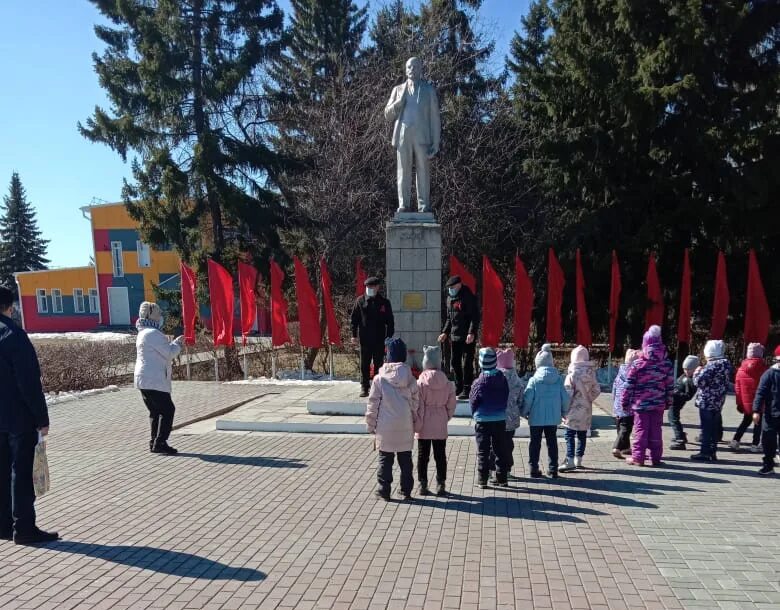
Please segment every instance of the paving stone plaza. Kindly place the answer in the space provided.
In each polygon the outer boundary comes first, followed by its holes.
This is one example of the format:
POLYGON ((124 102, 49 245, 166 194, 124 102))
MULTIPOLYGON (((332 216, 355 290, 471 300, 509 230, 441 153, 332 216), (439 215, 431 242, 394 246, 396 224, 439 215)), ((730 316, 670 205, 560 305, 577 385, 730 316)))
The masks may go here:
MULTIPOLYGON (((148 454, 146 411, 137 392, 129 389, 53 406, 49 454, 53 490, 37 502, 39 525, 59 531, 64 540, 42 548, 0 543, 0 608, 167 608, 298 608, 391 609, 410 608, 591 608, 595 609, 684 608, 780 608, 780 571, 777 479, 756 476, 761 456, 730 451, 722 445, 718 464, 694 464, 688 458, 691 452, 667 452, 662 468, 631 468, 609 455, 614 434, 604 413, 586 454, 586 469, 554 479, 528 479, 527 439, 516 441, 514 478, 507 489, 480 489, 474 485, 475 451, 472 438, 456 437, 448 442, 450 498, 415 497, 413 503, 384 502, 373 497, 376 458, 369 435, 217 432, 211 416, 272 391, 283 397, 284 387, 195 383, 176 385, 177 424, 207 419, 179 430, 170 442, 182 452, 176 458, 148 454)), ((724 410, 727 441, 738 417, 731 397, 724 410)), ((690 404, 682 411, 689 425, 696 417, 690 404)))

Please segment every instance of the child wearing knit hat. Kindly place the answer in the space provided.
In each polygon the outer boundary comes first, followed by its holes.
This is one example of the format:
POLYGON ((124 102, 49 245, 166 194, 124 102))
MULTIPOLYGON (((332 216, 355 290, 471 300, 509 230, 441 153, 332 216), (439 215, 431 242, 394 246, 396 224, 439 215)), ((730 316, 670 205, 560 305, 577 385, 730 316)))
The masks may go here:
MULTIPOLYGON (((747 358, 743 360, 736 373, 735 386, 737 409, 744 417, 739 425, 729 446, 734 451, 740 451, 740 440, 753 420, 753 413, 752 406, 761 376, 768 368, 763 358, 764 354, 764 347, 759 343, 750 343, 747 348, 747 358)), ((753 426, 751 453, 761 453, 763 450, 760 444, 762 423, 759 415, 758 422, 753 426)))
POLYGON ((423 370, 417 381, 420 399, 418 423, 416 434, 418 441, 418 478, 420 495, 428 495, 428 464, 432 447, 436 466, 437 496, 446 496, 445 482, 447 475, 446 444, 448 435, 448 422, 454 416, 456 407, 456 397, 455 384, 449 380, 441 370, 441 348, 437 346, 424 346, 423 370))
POLYGON ((719 434, 722 433, 722 411, 733 370, 731 365, 725 356, 725 343, 720 340, 710 340, 705 344, 704 353, 706 360, 706 365, 694 374, 693 381, 697 389, 695 401, 696 406, 699 410, 701 425, 701 445, 700 452, 691 456, 691 461, 717 461, 717 446, 719 434))
POLYGON ((643 467, 649 450, 652 466, 660 466, 663 454, 663 412, 673 405, 674 376, 673 365, 669 360, 667 351, 662 339, 661 327, 653 324, 643 336, 642 352, 629 367, 626 376, 626 381, 620 404, 621 409, 634 412, 634 438, 631 457, 626 459, 626 464, 643 467))
POLYGON ((595 373, 595 364, 589 360, 589 352, 585 347, 580 345, 573 349, 571 353, 571 361, 564 385, 571 398, 568 412, 564 421, 566 444, 566 459, 559 469, 563 473, 583 466, 583 461, 587 439, 587 435, 592 419, 592 403, 599 395, 601 391, 595 373), (575 455, 575 438, 577 443, 575 455))
MULTIPOLYGON (((523 400, 523 392, 525 388, 525 383, 519 376, 516 369, 514 351, 510 349, 498 349, 497 354, 497 368, 507 379, 509 390, 505 420, 506 428, 506 448, 508 460, 508 471, 510 472, 514 465, 513 455, 515 430, 519 427, 523 400)), ((490 467, 491 472, 495 470, 495 454, 491 452, 490 467)))
POLYGON ((693 375, 700 364, 699 357, 692 355, 688 355, 683 362, 683 374, 676 380, 673 392, 673 402, 671 407, 668 412, 668 420, 669 424, 672 429, 674 436, 669 448, 672 450, 686 450, 687 435, 684 431, 680 416, 683 406, 695 396, 696 388, 693 383, 693 375))
POLYGON ((529 460, 532 478, 539 478, 543 476, 539 464, 542 436, 546 439, 548 459, 548 473, 553 479, 558 477, 558 460, 557 427, 569 409, 570 398, 560 374, 554 366, 550 345, 546 343, 535 357, 536 370, 525 389, 523 415, 528 418, 530 429, 529 460))
POLYGON ((368 434, 375 434, 375 448, 378 453, 377 480, 378 486, 375 495, 389 502, 393 478, 392 474, 394 459, 396 455, 401 472, 399 493, 406 501, 410 500, 414 482, 413 477, 412 452, 415 431, 418 427, 419 396, 417 383, 410 368, 405 362, 407 358, 407 347, 401 339, 395 338, 387 342, 387 361, 372 380, 365 417, 368 434))
POLYGON ((627 349, 625 355, 624 362, 619 368, 613 384, 613 414, 615 418, 617 435, 613 447, 612 453, 615 458, 623 460, 630 451, 630 440, 634 422, 633 412, 630 410, 624 410, 621 406, 622 397, 625 390, 628 369, 631 364, 642 353, 638 350, 632 349, 627 349))
POLYGON ((483 488, 487 488, 490 465, 491 448, 495 455, 496 469, 494 484, 501 486, 508 486, 509 459, 506 444, 506 412, 509 395, 509 387, 506 378, 497 368, 497 354, 493 348, 487 347, 479 350, 479 362, 481 373, 471 388, 469 399, 474 424, 478 458, 478 484, 483 488))

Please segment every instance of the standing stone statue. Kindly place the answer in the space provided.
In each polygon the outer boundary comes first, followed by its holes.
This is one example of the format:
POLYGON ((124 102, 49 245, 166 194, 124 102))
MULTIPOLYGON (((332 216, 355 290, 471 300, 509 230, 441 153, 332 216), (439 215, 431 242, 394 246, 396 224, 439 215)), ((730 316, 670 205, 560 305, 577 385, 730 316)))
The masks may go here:
POLYGON ((416 187, 418 202, 417 212, 432 212, 430 200, 430 161, 439 151, 441 127, 440 115, 437 95, 434 87, 422 79, 422 62, 415 56, 406 61, 406 82, 393 88, 390 98, 385 109, 385 119, 394 121, 394 125, 391 143, 397 150, 397 181, 399 204, 398 212, 412 212, 411 203, 412 158, 416 168, 416 187))

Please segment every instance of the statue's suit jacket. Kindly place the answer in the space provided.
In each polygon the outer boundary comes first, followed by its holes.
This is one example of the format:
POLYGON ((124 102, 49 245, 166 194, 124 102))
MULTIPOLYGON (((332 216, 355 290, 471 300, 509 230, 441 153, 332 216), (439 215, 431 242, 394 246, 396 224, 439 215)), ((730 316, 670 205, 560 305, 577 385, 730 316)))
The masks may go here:
MULTIPOLYGON (((441 124, 438 100, 435 88, 429 83, 425 81, 420 81, 417 86, 419 90, 421 124, 416 125, 415 132, 418 143, 438 150, 440 142, 441 124)), ((405 102, 403 97, 406 86, 406 82, 394 87, 389 100, 385 109, 385 116, 387 120, 395 120, 391 143, 397 149, 402 142, 401 118, 405 102)))

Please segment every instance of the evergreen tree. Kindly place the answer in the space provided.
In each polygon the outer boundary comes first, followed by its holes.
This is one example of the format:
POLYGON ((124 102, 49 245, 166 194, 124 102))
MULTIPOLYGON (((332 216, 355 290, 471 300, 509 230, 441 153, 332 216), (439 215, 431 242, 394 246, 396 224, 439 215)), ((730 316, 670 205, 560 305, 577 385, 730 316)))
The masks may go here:
POLYGON ((45 269, 49 261, 46 257, 47 245, 49 241, 42 238, 37 226, 35 212, 30 202, 27 201, 26 193, 18 174, 14 172, 11 178, 8 195, 3 198, 3 215, 0 219, 0 283, 16 292, 16 285, 13 274, 16 272, 40 270, 45 269))
MULTIPOLYGON (((596 300, 609 292, 609 260, 612 247, 619 251, 626 277, 644 278, 649 251, 658 251, 661 276, 670 305, 676 301, 684 247, 692 247, 692 264, 702 291, 693 304, 695 313, 708 320, 717 249, 724 249, 736 266, 733 276, 743 282, 746 249, 754 246, 769 257, 778 257, 780 224, 772 194, 780 189, 779 153, 780 57, 780 4, 739 0, 710 3, 691 0, 655 0, 639 3, 628 0, 595 3, 584 0, 560 0, 545 9, 541 4, 528 15, 524 30, 515 39, 509 67, 518 77, 514 92, 518 125, 535 136, 534 146, 523 165, 545 193, 546 212, 551 221, 545 239, 572 251, 578 246, 591 255, 588 266, 595 271, 587 288, 596 300)), ((624 282, 624 302, 637 304, 627 310, 624 329, 636 342, 643 329, 645 286, 624 282)), ((779 271, 767 267, 766 285, 780 286, 779 271)), ((593 311, 594 324, 606 328, 606 310, 593 311)), ((770 290, 773 308, 780 308, 780 293, 770 290)), ((743 311, 742 304, 734 301, 733 312, 743 311)), ((733 286, 733 295, 745 292, 733 286)))
POLYGON ((97 74, 112 103, 110 113, 98 107, 79 131, 90 140, 105 143, 126 159, 129 152, 136 154, 133 164, 134 183, 125 183, 124 194, 130 211, 152 243, 172 243, 186 262, 202 267, 207 256, 231 266, 240 249, 264 256, 277 247, 280 209, 277 193, 267 184, 281 163, 265 142, 263 103, 255 86, 260 71, 282 50, 282 16, 274 0, 248 0, 240 3, 223 0, 129 0, 120 4, 110 0, 90 0, 115 27, 95 25, 96 35, 107 47, 102 56, 92 54, 97 74))
MULTIPOLYGON (((102 55, 93 54, 95 70, 111 101, 110 112, 97 107, 80 131, 88 139, 106 144, 124 157, 133 152, 133 183, 126 183, 123 192, 129 210, 151 244, 171 243, 186 262, 199 268, 200 286, 205 286, 206 259, 210 257, 234 270, 237 257, 247 251, 263 262, 280 246, 277 230, 282 220, 278 192, 269 185, 282 162, 267 144, 265 107, 257 84, 269 62, 280 53, 283 45, 283 16, 274 0, 123 0, 90 0, 112 25, 95 25, 95 32, 106 48, 102 55)), ((228 363, 232 374, 237 374, 236 360, 228 363)))

